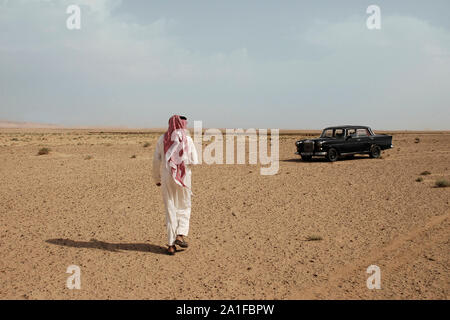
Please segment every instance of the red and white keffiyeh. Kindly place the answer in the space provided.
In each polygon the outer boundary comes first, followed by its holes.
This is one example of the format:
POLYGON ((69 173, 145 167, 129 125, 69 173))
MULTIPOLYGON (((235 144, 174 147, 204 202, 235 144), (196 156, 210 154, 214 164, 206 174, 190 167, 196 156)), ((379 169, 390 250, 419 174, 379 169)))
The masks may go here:
POLYGON ((177 184, 183 187, 187 187, 184 183, 184 178, 186 174, 186 166, 185 161, 188 155, 188 143, 186 135, 187 120, 181 119, 180 115, 174 115, 169 120, 169 126, 167 131, 164 135, 164 151, 166 164, 171 171, 174 179, 177 184))

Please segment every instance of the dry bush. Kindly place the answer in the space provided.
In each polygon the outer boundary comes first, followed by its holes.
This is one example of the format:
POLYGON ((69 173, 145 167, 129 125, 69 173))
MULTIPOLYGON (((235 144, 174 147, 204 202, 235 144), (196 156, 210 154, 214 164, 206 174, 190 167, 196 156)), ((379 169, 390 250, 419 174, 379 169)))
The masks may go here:
POLYGON ((310 235, 312 236, 308 236, 306 239, 306 241, 319 241, 324 239, 321 236, 317 235, 310 235))
POLYGON ((149 142, 145 142, 143 146, 145 148, 149 147, 151 144, 149 142))
POLYGON ((421 175, 426 176, 424 175, 429 175, 432 173, 429 171, 424 171, 419 175, 421 175))
POLYGON ((38 155, 45 155, 49 154, 50 150, 50 149, 45 147, 40 149, 39 148, 38 155))
POLYGON ((449 187, 450 185, 450 181, 449 181, 445 179, 440 179, 435 182, 435 187, 442 188, 449 187))

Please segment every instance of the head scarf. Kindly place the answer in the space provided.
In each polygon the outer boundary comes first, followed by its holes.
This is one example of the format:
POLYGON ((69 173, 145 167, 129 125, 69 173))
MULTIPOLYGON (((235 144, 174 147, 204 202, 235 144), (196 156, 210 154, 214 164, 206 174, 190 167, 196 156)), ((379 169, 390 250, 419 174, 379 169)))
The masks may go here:
POLYGON ((184 183, 184 178, 186 174, 186 167, 185 163, 188 153, 188 145, 186 135, 187 120, 181 119, 179 115, 173 115, 169 120, 169 126, 167 131, 164 135, 164 150, 166 163, 167 167, 171 170, 172 176, 177 184, 183 187, 187 187, 184 183))

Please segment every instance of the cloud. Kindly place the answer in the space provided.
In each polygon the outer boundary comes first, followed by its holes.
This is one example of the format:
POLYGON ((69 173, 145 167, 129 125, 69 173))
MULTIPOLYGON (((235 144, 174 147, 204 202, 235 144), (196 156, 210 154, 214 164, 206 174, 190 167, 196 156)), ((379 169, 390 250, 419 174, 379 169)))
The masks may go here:
MULTIPOLYGON (((73 1, 0 1, 0 79, 2 104, 0 116, 17 120, 46 121, 69 124, 163 125, 169 113, 186 111, 198 120, 209 120, 209 126, 317 127, 344 122, 364 123, 383 128, 448 128, 450 95, 446 87, 450 80, 450 44, 449 31, 435 27, 415 17, 382 15, 382 30, 372 32, 365 27, 365 16, 354 16, 332 23, 325 20, 311 24, 307 29, 290 29, 280 51, 298 52, 284 59, 276 56, 263 58, 250 50, 252 38, 230 50, 206 52, 199 48, 189 49, 182 45, 188 39, 180 39, 175 30, 183 27, 181 22, 165 15, 141 25, 116 14, 124 4, 120 1, 90 0, 74 1, 82 7, 81 30, 67 30, 65 23, 68 16, 64 11, 73 1)), ((269 37, 264 45, 271 46, 269 37)))

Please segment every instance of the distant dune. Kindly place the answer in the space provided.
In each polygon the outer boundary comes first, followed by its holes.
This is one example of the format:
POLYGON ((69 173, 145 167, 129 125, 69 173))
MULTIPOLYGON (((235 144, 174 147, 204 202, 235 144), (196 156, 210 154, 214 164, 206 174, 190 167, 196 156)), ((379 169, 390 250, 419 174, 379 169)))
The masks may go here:
MULTIPOLYGON (((4 120, 0 119, 0 129, 49 129, 82 130, 106 131, 110 133, 114 132, 123 134, 130 133, 146 133, 150 132, 155 133, 163 133, 166 131, 166 127, 162 128, 146 128, 127 126, 84 125, 67 126, 47 123, 27 122, 23 122, 4 120)), ((382 134, 449 134, 450 130, 377 130, 377 128, 373 128, 375 133, 382 134)), ((279 135, 296 135, 315 136, 320 135, 323 129, 284 129, 280 128, 279 135)), ((193 126, 187 126, 193 135, 193 126)), ((226 129, 220 127, 220 129, 224 134, 226 129)), ((203 132, 208 128, 204 126, 203 132)))
POLYGON ((53 124, 48 124, 29 122, 20 122, 12 121, 0 120, 0 128, 62 128, 61 126, 53 124))

